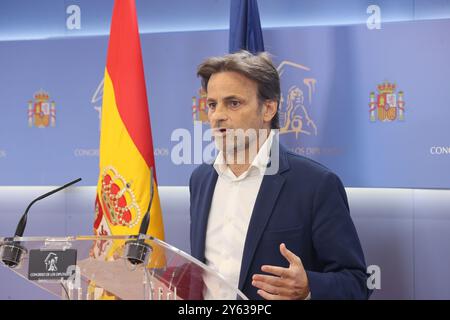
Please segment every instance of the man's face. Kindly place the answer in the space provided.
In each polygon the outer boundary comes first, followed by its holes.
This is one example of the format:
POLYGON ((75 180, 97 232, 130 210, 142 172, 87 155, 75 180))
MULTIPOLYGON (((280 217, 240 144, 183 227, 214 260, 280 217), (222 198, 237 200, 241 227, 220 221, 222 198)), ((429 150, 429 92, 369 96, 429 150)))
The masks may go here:
POLYGON ((210 77, 207 88, 207 94, 208 116, 215 139, 216 143, 220 149, 226 151, 248 149, 248 146, 253 140, 254 135, 248 135, 244 142, 239 139, 234 139, 235 143, 231 146, 225 142, 227 135, 235 135, 237 129, 241 129, 246 132, 253 128, 257 134, 259 129, 270 128, 270 122, 265 121, 264 116, 265 107, 259 105, 257 93, 257 83, 238 73, 225 71, 214 74, 210 77))

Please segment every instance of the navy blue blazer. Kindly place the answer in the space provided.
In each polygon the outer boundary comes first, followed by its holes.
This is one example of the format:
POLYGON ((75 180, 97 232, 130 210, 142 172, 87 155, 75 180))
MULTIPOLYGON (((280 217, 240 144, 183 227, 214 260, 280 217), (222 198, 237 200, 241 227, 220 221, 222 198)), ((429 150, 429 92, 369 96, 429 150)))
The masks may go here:
MULTIPOLYGON (((300 257, 307 274, 312 299, 366 299, 371 295, 366 283, 367 277, 365 259, 356 230, 350 216, 348 202, 345 190, 339 178, 327 168, 314 161, 290 152, 280 144, 280 159, 278 174, 264 176, 254 207, 249 225, 244 247, 239 283, 239 289, 250 299, 261 299, 251 283, 253 274, 262 273, 261 265, 271 265, 289 267, 288 263, 279 250, 279 245, 284 242, 288 249, 300 257)), ((190 183, 190 233, 191 255, 205 263, 205 239, 209 212, 218 175, 212 164, 203 164, 192 172, 190 183)))

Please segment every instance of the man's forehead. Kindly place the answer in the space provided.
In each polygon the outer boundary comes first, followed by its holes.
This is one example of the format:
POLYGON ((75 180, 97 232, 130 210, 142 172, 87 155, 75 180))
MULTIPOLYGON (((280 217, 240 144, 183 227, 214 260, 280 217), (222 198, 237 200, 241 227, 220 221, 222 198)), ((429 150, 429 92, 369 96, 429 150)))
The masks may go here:
POLYGON ((207 92, 208 97, 218 95, 222 96, 243 95, 247 95, 252 93, 252 91, 256 91, 256 82, 244 76, 239 73, 230 71, 226 71, 213 74, 208 81, 207 92))

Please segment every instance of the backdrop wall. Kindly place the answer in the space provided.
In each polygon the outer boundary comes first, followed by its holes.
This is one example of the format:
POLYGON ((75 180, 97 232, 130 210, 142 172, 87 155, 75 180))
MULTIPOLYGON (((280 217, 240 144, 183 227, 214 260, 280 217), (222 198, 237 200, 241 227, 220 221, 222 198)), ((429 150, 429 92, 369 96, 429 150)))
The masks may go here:
MULTIPOLYGON (((450 223, 449 185, 450 161, 448 90, 450 43, 447 31, 450 27, 450 5, 448 1, 348 1, 344 3, 312 1, 260 1, 260 9, 266 47, 272 54, 282 78, 281 141, 293 151, 319 161, 328 166, 341 177, 349 193, 351 209, 369 264, 380 265, 382 273, 382 289, 375 292, 373 298, 450 298, 446 269, 450 263, 449 245, 450 223), (380 5, 382 21, 381 29, 369 29, 367 7, 372 4, 380 5)), ((112 1, 42 1, 37 8, 32 1, 3 1, 0 5, 0 190, 0 235, 10 235, 28 202, 54 185, 58 185, 81 175, 85 187, 78 187, 37 205, 31 213, 27 235, 65 235, 91 233, 92 214, 98 171, 99 115, 112 1), (81 29, 69 29, 67 23, 73 12, 67 9, 75 3, 81 10, 81 29)), ((199 159, 192 153, 183 164, 175 163, 186 154, 178 152, 181 142, 194 144, 194 137, 203 135, 209 125, 192 120, 202 120, 201 112, 193 114, 192 103, 199 107, 202 97, 198 94, 199 82, 195 75, 196 66, 206 57, 226 53, 228 45, 226 29, 228 21, 229 1, 193 1, 191 7, 181 7, 184 2, 172 1, 169 11, 166 1, 137 1, 143 54, 153 133, 158 178, 168 241, 188 252, 188 195, 186 187, 189 176, 199 159)), ((38 294, 0 268, 1 283, 0 298, 24 296, 23 290, 38 294)))

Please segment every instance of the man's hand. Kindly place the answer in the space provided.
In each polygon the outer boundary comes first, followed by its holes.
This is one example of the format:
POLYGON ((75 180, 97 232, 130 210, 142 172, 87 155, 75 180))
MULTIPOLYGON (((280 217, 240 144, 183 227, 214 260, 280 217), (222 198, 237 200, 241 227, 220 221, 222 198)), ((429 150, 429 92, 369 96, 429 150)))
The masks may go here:
POLYGON ((280 246, 280 252, 289 262, 289 268, 285 268, 276 266, 263 265, 261 269, 264 272, 272 274, 275 276, 270 275, 254 274, 252 280, 252 285, 260 289, 256 292, 265 299, 270 300, 301 300, 307 298, 310 291, 309 290, 307 275, 300 258, 286 248, 285 244, 283 242, 280 246))

